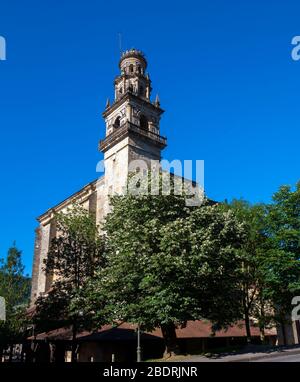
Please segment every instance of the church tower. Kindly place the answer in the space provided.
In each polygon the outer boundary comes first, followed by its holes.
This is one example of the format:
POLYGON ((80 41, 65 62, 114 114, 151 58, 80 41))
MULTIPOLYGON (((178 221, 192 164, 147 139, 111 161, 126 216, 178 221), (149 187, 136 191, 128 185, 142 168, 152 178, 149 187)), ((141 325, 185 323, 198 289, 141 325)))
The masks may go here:
POLYGON ((104 153, 105 177, 106 186, 109 190, 109 193, 114 192, 121 193, 127 181, 127 177, 130 163, 134 160, 144 160, 148 165, 153 160, 161 160, 161 150, 166 147, 166 138, 160 135, 160 119, 163 112, 160 106, 158 95, 152 103, 151 98, 151 81, 149 75, 146 71, 147 67, 147 62, 144 55, 140 50, 132 49, 123 53, 119 62, 120 74, 115 78, 114 85, 114 102, 107 101, 105 110, 103 114, 106 126, 106 135, 104 140, 100 141, 99 146, 100 151, 104 153))
POLYGON ((101 224, 110 210, 109 195, 113 193, 122 193, 127 183, 130 162, 143 159, 148 167, 151 160, 161 160, 161 151, 166 145, 166 139, 160 135, 160 119, 163 111, 160 107, 158 96, 153 103, 151 99, 151 81, 146 71, 147 63, 144 54, 140 51, 133 49, 123 53, 119 62, 120 73, 115 79, 114 83, 115 91, 115 96, 112 104, 108 101, 103 115, 106 127, 105 139, 99 142, 99 148, 104 154, 105 175, 90 183, 60 203, 49 209, 38 217, 39 226, 36 231, 36 235, 32 277, 32 283, 31 304, 33 304, 37 297, 47 292, 53 281, 53 275, 49 275, 44 272, 44 262, 47 257, 51 240, 58 235, 55 219, 56 213, 67 213, 70 207, 77 203, 96 215, 97 223, 101 224))

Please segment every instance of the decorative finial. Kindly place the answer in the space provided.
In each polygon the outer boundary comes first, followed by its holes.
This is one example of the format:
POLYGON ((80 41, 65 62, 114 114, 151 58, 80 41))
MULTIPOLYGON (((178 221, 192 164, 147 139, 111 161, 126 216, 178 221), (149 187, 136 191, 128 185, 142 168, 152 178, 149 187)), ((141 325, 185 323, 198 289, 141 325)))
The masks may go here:
POLYGON ((110 102, 109 98, 107 98, 106 104, 106 108, 107 110, 110 106, 110 102))
POLYGON ((157 93, 155 100, 154 104, 155 104, 156 107, 159 107, 160 105, 160 101, 159 96, 157 93))

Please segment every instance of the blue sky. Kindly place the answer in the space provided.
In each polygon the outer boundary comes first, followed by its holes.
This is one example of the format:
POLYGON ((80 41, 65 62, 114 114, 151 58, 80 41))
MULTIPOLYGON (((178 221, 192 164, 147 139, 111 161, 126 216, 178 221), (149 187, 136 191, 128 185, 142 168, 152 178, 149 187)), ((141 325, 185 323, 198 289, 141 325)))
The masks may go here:
POLYGON ((299 179, 299 150, 300 128, 299 112, 300 84, 300 63, 291 59, 292 37, 300 34, 300 1, 254 1, 218 0, 173 2, 167 1, 98 1, 54 0, 34 1, 0 0, 0 35, 7 39, 7 61, 0 61, 0 156, 1 176, 0 199, 0 255, 4 255, 13 241, 23 250, 26 269, 30 274, 34 241, 35 217, 62 200, 96 177, 95 166, 103 155, 97 152, 97 142, 104 134, 104 124, 101 116, 107 96, 113 97, 113 80, 118 71, 119 50, 117 33, 122 32, 123 49, 135 47, 143 50, 147 55, 150 75, 153 82, 153 96, 159 91, 162 107, 166 110, 161 123, 162 133, 168 137, 168 147, 163 154, 166 159, 205 159, 205 189, 211 198, 219 200, 243 197, 253 202, 268 202, 272 193, 282 184, 295 184, 299 179))

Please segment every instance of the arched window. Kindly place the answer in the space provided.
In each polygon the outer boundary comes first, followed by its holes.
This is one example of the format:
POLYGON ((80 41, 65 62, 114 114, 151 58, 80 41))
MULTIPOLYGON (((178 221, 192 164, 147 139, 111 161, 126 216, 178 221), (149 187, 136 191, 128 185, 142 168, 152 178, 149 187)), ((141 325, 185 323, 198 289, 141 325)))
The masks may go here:
POLYGON ((117 117, 115 121, 113 126, 115 127, 113 128, 119 128, 120 126, 120 117, 121 116, 117 117))
POLYGON ((140 128, 147 130, 148 130, 148 122, 147 118, 143 115, 141 115, 140 120, 140 128))
POLYGON ((132 73, 133 73, 134 69, 133 64, 130 64, 129 68, 129 72, 132 73))
POLYGON ((138 66, 138 73, 141 74, 142 72, 141 66, 138 66))

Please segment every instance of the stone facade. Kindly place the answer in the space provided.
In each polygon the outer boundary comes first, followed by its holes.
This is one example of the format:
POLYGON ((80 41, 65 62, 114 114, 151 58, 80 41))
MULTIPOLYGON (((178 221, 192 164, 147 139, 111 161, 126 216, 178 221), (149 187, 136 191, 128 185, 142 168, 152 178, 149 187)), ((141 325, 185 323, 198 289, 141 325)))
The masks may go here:
POLYGON ((44 273, 44 261, 46 258, 51 240, 56 234, 55 213, 62 212, 66 212, 67 209, 75 203, 79 203, 87 209, 87 210, 95 212, 97 209, 97 203, 96 180, 84 187, 84 188, 56 206, 50 209, 38 218, 39 226, 36 230, 36 234, 33 263, 32 274, 31 304, 33 304, 37 297, 47 291, 50 287, 53 280, 53 275, 44 273))
POLYGON ((35 300, 37 296, 38 286, 39 269, 40 263, 40 252, 41 240, 42 236, 41 229, 42 228, 38 227, 35 232, 34 254, 33 260, 32 275, 31 298, 31 302, 35 300))
POLYGON ((151 82, 148 72, 146 74, 147 62, 142 52, 133 49, 124 53, 121 57, 119 65, 121 71, 114 81, 115 91, 115 98, 112 104, 108 101, 103 115, 105 122, 105 139, 100 141, 99 148, 104 154, 105 175, 87 185, 67 199, 38 217, 39 226, 36 231, 36 235, 33 264, 31 303, 33 304, 37 297, 48 291, 53 281, 53 275, 45 274, 44 267, 44 262, 46 258, 51 240, 56 234, 54 215, 58 212, 65 212, 74 202, 79 203, 96 215, 97 223, 101 223, 109 210, 109 194, 123 192, 126 185, 130 165, 133 161, 142 159, 149 165, 151 160, 161 160, 161 151, 166 145, 166 138, 160 136, 160 118, 163 111, 160 107, 160 103, 157 95, 155 102, 151 102, 151 82))

